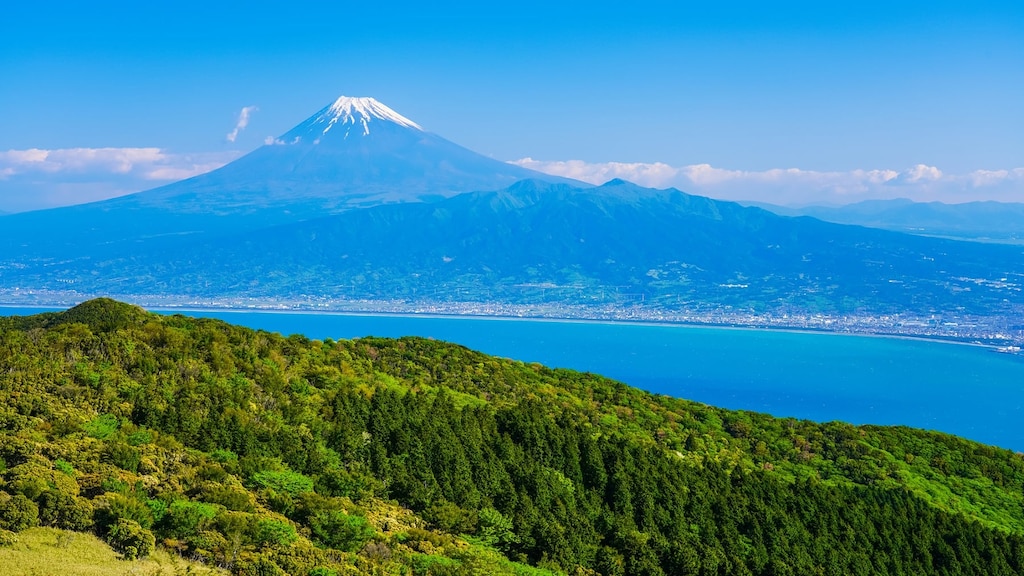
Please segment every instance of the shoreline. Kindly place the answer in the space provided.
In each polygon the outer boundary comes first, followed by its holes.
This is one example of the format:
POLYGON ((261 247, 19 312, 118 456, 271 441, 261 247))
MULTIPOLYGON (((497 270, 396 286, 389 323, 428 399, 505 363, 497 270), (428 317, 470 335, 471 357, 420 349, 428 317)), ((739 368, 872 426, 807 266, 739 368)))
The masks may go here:
MULTIPOLYGON (((139 306, 149 311, 163 313, 200 313, 292 315, 334 316, 372 318, 377 317, 493 321, 512 321, 652 327, 730 330, 892 339, 899 340, 967 346, 989 349, 994 352, 1017 355, 1021 353, 1003 352, 1004 345, 954 337, 888 333, 879 331, 832 330, 824 328, 752 325, 737 323, 722 323, 685 321, 571 317, 495 315, 467 313, 372 311, 318 310, 283 308, 248 308, 156 305, 158 306, 139 306)), ((26 306, 0 302, 0 309, 38 310, 42 313, 63 311, 71 306, 26 306)))
POLYGON ((592 318, 513 316, 403 312, 323 311, 275 309, 195 308, 172 308, 154 307, 146 310, 165 312, 195 312, 199 313, 222 312, 229 314, 245 313, 287 315, 295 314, 306 315, 358 317, 370 318, 380 317, 494 321, 518 321, 550 323, 611 325, 625 326, 728 330, 859 337, 892 339, 952 344, 986 348, 997 350, 1000 346, 993 344, 949 338, 882 333, 843 331, 808 328, 760 326, 722 323, 681 322, 646 320, 627 320, 592 318))

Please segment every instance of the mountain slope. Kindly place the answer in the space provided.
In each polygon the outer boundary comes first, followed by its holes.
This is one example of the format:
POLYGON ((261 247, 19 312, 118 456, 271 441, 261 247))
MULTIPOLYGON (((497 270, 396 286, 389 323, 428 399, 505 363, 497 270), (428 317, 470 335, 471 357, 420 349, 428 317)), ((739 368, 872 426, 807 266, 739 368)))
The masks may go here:
POLYGON ((28 529, 17 534, 18 542, 8 546, 0 546, 0 572, 7 576, 32 576, 40 574, 51 576, 103 576, 111 574, 138 574, 159 575, 168 573, 165 569, 170 568, 174 574, 187 574, 197 576, 226 576, 228 572, 213 566, 206 566, 199 562, 185 559, 172 552, 157 550, 150 557, 134 560, 126 560, 108 545, 91 534, 47 528, 39 527, 28 529))
POLYGON ((1023 281, 1024 251, 1019 247, 957 242, 828 223, 809 218, 785 218, 761 210, 668 190, 652 190, 619 181, 588 189, 526 180, 502 191, 465 194, 434 203, 380 206, 224 238, 212 243, 180 242, 172 252, 135 251, 126 255, 9 270, 9 281, 55 289, 70 278, 82 292, 283 298, 330 298, 556 304, 594 306, 635 306, 666 310, 705 306, 735 306, 743 309, 932 314, 954 311, 987 315, 1012 314, 1023 281))
POLYGON ((409 573, 418 574, 731 574, 1019 574, 1024 568, 1024 457, 942 434, 905 429, 815 423, 726 410, 649 394, 597 376, 492 358, 458 346, 416 338, 319 342, 249 330, 216 321, 152 315, 113 301, 97 300, 67 312, 0 320, 0 531, 37 524, 96 531, 128 553, 116 525, 158 537, 170 549, 245 574, 409 573), (542 566, 543 571, 513 564, 507 558, 542 566))
POLYGON ((352 98, 343 96, 271 143, 217 170, 154 190, 111 201, 110 207, 158 205, 177 212, 232 212, 256 207, 285 206, 291 210, 307 201, 327 211, 348 206, 419 200, 426 196, 450 196, 457 193, 502 188, 526 177, 569 182, 565 179, 549 176, 480 155, 431 133, 372 98, 352 98))

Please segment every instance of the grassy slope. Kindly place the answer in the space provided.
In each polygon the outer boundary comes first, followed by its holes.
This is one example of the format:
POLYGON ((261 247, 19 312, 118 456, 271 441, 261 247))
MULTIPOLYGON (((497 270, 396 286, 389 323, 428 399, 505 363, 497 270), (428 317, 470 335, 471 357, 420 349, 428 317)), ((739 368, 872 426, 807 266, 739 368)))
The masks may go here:
POLYGON ((0 548, 0 574, 7 576, 177 576, 187 574, 191 576, 211 576, 226 575, 227 572, 189 561, 163 551, 158 551, 145 559, 130 561, 123 560, 120 555, 94 535, 41 527, 26 530, 18 534, 19 541, 15 545, 0 548))

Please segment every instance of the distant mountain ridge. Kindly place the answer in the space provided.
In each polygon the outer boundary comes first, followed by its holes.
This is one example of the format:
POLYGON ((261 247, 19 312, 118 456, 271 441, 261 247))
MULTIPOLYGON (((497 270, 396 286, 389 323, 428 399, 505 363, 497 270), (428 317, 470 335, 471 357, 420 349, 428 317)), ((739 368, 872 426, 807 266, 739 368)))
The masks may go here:
POLYGON ((499 191, 467 193, 435 202, 388 204, 208 239, 199 236, 168 238, 173 250, 163 245, 56 263, 47 261, 6 270, 6 282, 57 289, 69 283, 85 293, 172 294, 207 298, 228 297, 425 302, 555 303, 586 306, 641 307, 656 310, 725 306, 743 310, 934 314, 950 310, 985 315, 1010 314, 1024 281, 1024 251, 1019 247, 960 242, 829 223, 808 217, 788 218, 759 209, 687 194, 674 189, 653 190, 618 180, 591 189, 527 179, 499 191))
POLYGON ((1024 203, 981 201, 953 204, 937 202, 917 202, 907 199, 869 200, 842 206, 810 206, 798 208, 783 207, 764 203, 744 203, 748 205, 761 207, 781 215, 792 216, 811 216, 825 221, 887 229, 916 234, 1002 242, 1024 242, 1024 203))

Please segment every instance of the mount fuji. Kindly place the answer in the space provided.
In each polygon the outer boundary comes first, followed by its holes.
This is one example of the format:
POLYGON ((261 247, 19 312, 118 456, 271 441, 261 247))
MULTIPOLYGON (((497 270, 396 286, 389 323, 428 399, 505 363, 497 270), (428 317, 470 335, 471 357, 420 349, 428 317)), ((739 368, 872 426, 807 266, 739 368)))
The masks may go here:
POLYGON ((448 197, 463 192, 500 189, 520 180, 535 178, 550 181, 567 181, 483 156, 432 133, 373 98, 357 98, 342 96, 286 133, 239 159, 211 172, 149 191, 111 201, 110 205, 160 206, 178 212, 208 212, 227 213, 272 207, 285 207, 291 211, 307 209, 318 213, 339 211, 352 207, 448 197))
POLYGON ((483 156, 423 129, 420 125, 374 99, 342 96, 275 140, 216 170, 154 189, 99 202, 5 216, 0 235, 0 248, 8 254, 20 252, 37 258, 60 251, 60 257, 104 254, 144 242, 148 247, 171 243, 182 234, 210 238, 382 204, 435 200, 466 192, 500 189, 525 178, 587 186, 581 183, 548 175, 483 156))

